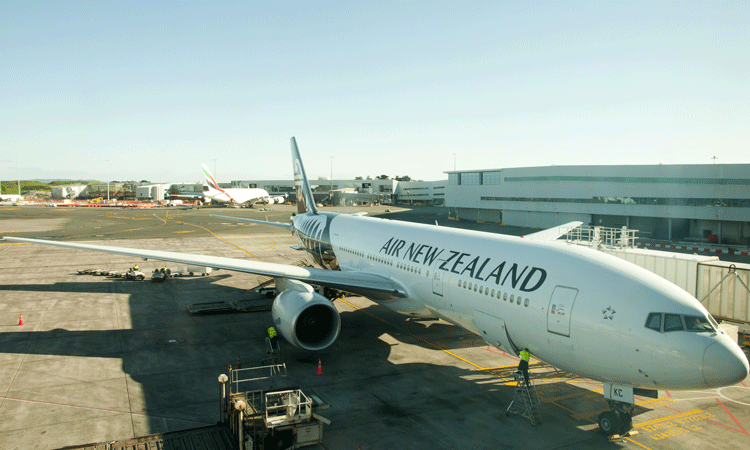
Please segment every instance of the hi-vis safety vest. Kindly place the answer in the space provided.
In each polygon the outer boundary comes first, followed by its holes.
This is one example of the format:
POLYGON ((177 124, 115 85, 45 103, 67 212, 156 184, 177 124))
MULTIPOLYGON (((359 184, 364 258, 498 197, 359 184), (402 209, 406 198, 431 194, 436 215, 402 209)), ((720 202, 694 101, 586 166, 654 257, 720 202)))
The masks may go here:
POLYGON ((276 331, 274 327, 269 327, 268 330, 268 334, 270 338, 272 338, 276 336, 276 331))
POLYGON ((520 353, 521 359, 527 362, 529 362, 530 356, 529 352, 525 350, 522 350, 520 353))

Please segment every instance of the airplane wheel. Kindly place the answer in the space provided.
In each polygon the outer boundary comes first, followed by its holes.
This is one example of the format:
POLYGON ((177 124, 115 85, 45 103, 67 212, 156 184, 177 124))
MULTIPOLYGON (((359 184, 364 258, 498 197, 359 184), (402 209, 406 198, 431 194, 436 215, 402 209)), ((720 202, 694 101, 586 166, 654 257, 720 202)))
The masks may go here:
POLYGON ((623 435, 632 429, 632 416, 628 413, 622 413, 619 417, 620 426, 617 434, 623 435))
POLYGON ((603 433, 607 436, 611 436, 615 434, 619 431, 620 427, 620 422, 615 412, 613 411, 606 411, 599 414, 598 421, 599 427, 603 433))

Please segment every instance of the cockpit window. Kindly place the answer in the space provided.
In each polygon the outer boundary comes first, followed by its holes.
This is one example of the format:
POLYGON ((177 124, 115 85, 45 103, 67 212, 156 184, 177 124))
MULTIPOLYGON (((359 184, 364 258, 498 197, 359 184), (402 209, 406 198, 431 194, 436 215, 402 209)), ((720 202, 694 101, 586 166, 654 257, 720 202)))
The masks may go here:
POLYGON ((672 331, 683 330, 682 319, 680 315, 674 314, 665 314, 664 327, 664 332, 668 332, 672 331))
POLYGON ((685 330, 695 332, 712 332, 716 333, 718 329, 718 325, 710 315, 706 316, 686 316, 675 314, 652 312, 648 316, 644 327, 660 332, 662 331, 662 316, 663 318, 663 332, 680 331, 685 330))
POLYGON ((711 325, 706 317, 698 316, 685 316, 685 321, 686 329, 689 331, 701 332, 706 331, 711 332, 715 331, 711 325))
POLYGON ((662 313, 650 313, 647 319, 645 326, 650 329, 660 332, 661 330, 661 323, 662 313))

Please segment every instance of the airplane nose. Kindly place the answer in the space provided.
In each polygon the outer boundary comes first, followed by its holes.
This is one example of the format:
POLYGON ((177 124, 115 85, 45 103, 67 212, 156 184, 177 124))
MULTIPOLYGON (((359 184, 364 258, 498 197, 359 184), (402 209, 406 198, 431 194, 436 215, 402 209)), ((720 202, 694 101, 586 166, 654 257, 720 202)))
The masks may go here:
POLYGON ((709 345, 704 352, 703 365, 703 373, 705 382, 708 387, 720 387, 732 385, 741 382, 747 377, 750 370, 747 358, 738 345, 726 345, 722 342, 716 342, 709 345))

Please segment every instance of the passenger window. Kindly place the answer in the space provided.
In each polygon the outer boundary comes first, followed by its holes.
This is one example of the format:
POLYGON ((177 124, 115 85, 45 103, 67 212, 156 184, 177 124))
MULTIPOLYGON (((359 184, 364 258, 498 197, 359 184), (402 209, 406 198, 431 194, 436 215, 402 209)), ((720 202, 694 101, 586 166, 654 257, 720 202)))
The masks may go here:
POLYGON ((662 313, 650 313, 647 319, 645 326, 650 329, 659 332, 661 331, 661 323, 662 313))
POLYGON ((711 332, 715 331, 711 326, 709 322, 705 317, 697 316, 684 316, 685 320, 686 328, 689 331, 702 332, 706 331, 711 332))
POLYGON ((667 332, 680 330, 684 330, 683 329, 682 319, 680 315, 674 314, 665 314, 664 327, 664 331, 667 332))

